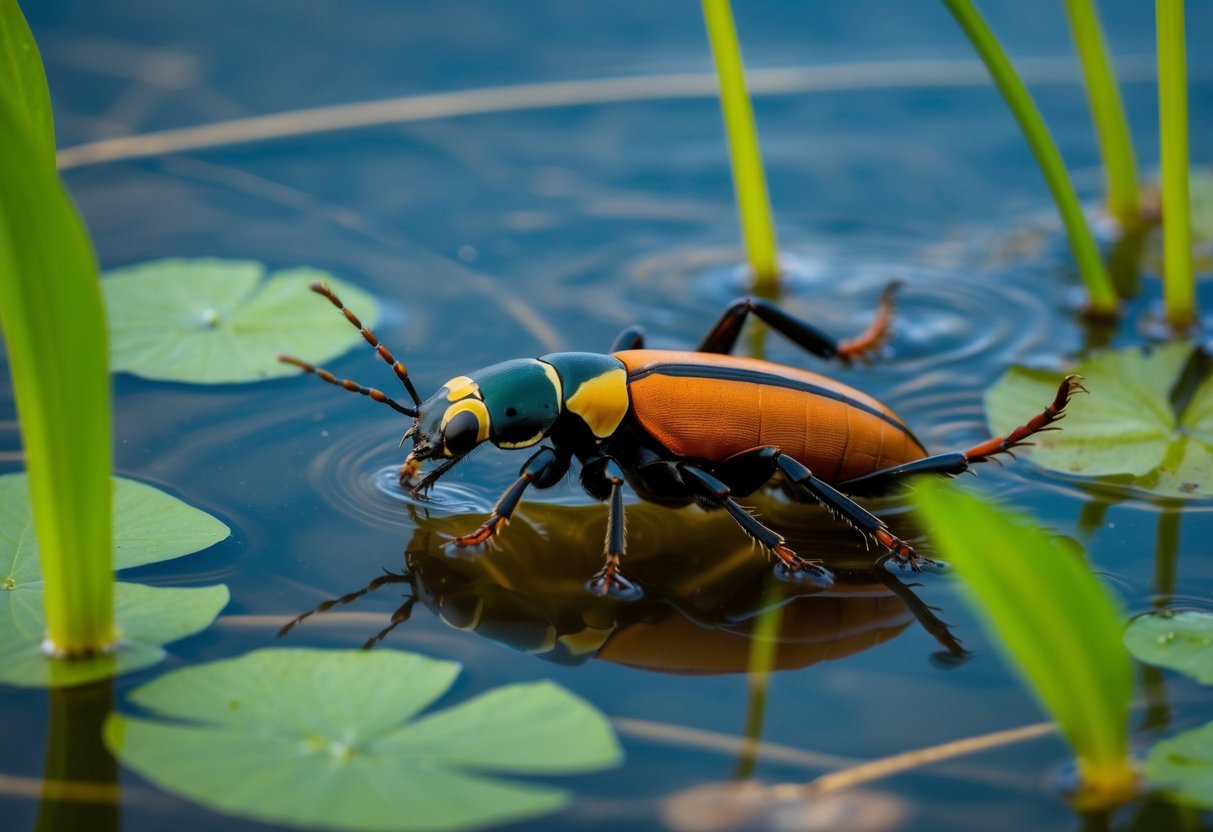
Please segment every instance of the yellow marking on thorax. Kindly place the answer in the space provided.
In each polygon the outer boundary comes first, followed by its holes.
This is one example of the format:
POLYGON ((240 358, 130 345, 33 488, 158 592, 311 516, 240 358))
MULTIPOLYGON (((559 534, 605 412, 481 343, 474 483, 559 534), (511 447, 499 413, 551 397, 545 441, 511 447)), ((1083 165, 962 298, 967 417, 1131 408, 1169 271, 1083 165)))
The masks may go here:
POLYGON ((626 379, 626 371, 622 368, 614 368, 582 383, 565 404, 566 408, 580 417, 587 424, 594 435, 601 439, 610 436, 619 425, 627 413, 629 402, 626 379))
POLYGON ((563 389, 561 380, 554 366, 546 362, 539 361, 544 370, 545 374, 555 390, 556 402, 562 401, 563 395, 563 389))
POLYGON ((480 389, 478 384, 470 378, 466 376, 458 376, 448 381, 444 386, 448 391, 447 396, 448 400, 453 402, 463 398, 472 396, 481 397, 480 389))

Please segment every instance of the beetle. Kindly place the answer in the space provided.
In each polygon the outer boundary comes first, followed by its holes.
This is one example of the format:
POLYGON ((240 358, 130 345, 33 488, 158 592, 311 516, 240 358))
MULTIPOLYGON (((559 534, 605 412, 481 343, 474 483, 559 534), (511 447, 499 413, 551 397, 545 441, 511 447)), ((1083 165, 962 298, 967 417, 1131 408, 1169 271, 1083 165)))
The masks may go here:
POLYGON ((506 361, 451 379, 422 401, 404 366, 324 283, 309 287, 335 306, 394 371, 414 404, 405 406, 383 393, 286 355, 278 358, 324 380, 387 405, 413 421, 401 441, 414 440, 401 472, 401 483, 421 495, 471 451, 486 441, 502 449, 537 448, 480 527, 449 542, 457 548, 484 544, 506 525, 528 487, 548 488, 560 482, 577 460, 581 487, 595 500, 610 502, 603 565, 586 583, 590 590, 625 598, 641 593, 620 571, 625 548, 623 486, 626 482, 642 499, 668 506, 698 505, 725 510, 748 535, 776 557, 779 577, 830 584, 829 570, 796 554, 779 533, 767 527, 738 502, 780 474, 795 497, 818 502, 882 547, 901 565, 917 571, 928 561, 853 498, 887 494, 908 476, 922 474, 955 475, 1011 449, 1061 418, 1072 393, 1083 388, 1078 375, 1064 377, 1052 402, 1024 425, 967 449, 931 455, 894 411, 866 394, 822 375, 776 363, 731 354, 743 325, 751 314, 812 355, 849 361, 869 355, 888 336, 896 283, 885 288, 874 321, 861 336, 842 342, 764 299, 745 296, 729 305, 695 351, 646 350, 644 330, 633 326, 619 335, 608 353, 566 352, 506 361), (422 461, 439 463, 414 483, 422 461))

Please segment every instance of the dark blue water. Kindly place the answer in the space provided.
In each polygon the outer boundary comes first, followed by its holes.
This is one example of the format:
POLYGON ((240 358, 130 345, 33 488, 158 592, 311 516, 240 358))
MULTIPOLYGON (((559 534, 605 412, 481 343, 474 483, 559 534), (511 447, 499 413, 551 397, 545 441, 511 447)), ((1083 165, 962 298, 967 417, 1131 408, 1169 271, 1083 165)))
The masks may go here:
MULTIPOLYGON (((738 236, 718 107, 711 98, 691 97, 441 118, 80 165, 64 172, 107 268, 167 255, 239 257, 326 269, 377 294, 384 312, 376 332, 407 362, 422 392, 484 364, 561 349, 605 350, 621 327, 641 321, 653 346, 690 348, 740 288, 738 236)), ((862 329, 886 280, 906 281, 889 362, 829 372, 880 397, 904 416, 933 451, 963 447, 984 437, 980 393, 1012 362, 1064 368, 1089 338, 1073 319, 1075 277, 1043 184, 1003 102, 984 83, 904 85, 905 68, 971 54, 940 3, 738 3, 738 26, 751 67, 897 61, 870 90, 819 90, 761 96, 755 101, 782 247, 793 267, 784 305, 842 335, 862 329)), ((697 7, 692 4, 434 3, 224 3, 193 7, 127 2, 25 4, 50 74, 61 146, 302 108, 497 85, 711 70, 697 7)), ((118 472, 161 486, 227 521, 234 536, 199 556, 139 571, 140 581, 179 585, 229 584, 234 600, 211 631, 173 646, 167 663, 117 681, 118 695, 170 668, 270 645, 282 620, 355 588, 419 550, 421 580, 450 598, 491 597, 495 587, 476 562, 434 559, 425 531, 466 532, 491 505, 524 457, 482 451, 445 480, 433 517, 414 515, 384 481, 404 424, 392 413, 304 378, 219 388, 160 383, 115 376, 115 435, 118 472)), ((740 737, 748 707, 744 674, 690 675, 654 671, 713 657, 719 670, 740 670, 766 567, 725 520, 693 512, 637 511, 630 516, 630 557, 661 603, 637 612, 611 608, 619 650, 567 665, 502 645, 546 616, 584 611, 590 601, 567 589, 597 561, 605 514, 568 483, 531 499, 583 507, 527 506, 505 535, 519 540, 486 559, 506 570, 521 597, 504 602, 501 628, 464 633, 421 606, 384 643, 464 662, 457 697, 519 680, 554 678, 612 716, 740 737), (687 577, 736 556, 741 566, 699 594, 687 591, 687 577), (654 657, 636 647, 664 638, 673 646, 654 657)), ((795 601, 766 708, 763 738, 789 748, 867 759, 1039 721, 1042 714, 992 647, 947 575, 926 574, 914 590, 974 655, 958 668, 936 660, 943 646, 897 593, 858 572, 838 598, 795 601)), ((1058 739, 1043 738, 873 784, 906 829, 1072 829, 1080 823, 1046 781, 1068 754, 1058 739)), ((1087 529, 1100 504, 1081 486, 1021 463, 982 472, 981 484, 1088 546, 1089 557, 1134 613, 1151 607, 1160 510, 1138 499, 1114 503, 1087 529)), ((623 721, 626 767, 570 781, 578 799, 568 812, 530 825, 550 829, 661 828, 661 803, 680 791, 732 777, 739 751, 687 747, 623 721)), ((1104 9, 1110 42, 1131 70, 1124 91, 1140 159, 1157 165, 1156 102, 1148 71, 1154 31, 1148 3, 1104 9)), ((1038 100, 1086 199, 1098 200, 1098 155, 1077 77, 1036 62, 1038 100)), ((1071 52, 1060 6, 1042 1, 981 4, 1017 59, 1066 59, 1071 52)), ((0 689, 3 774, 41 777, 48 715, 45 693, 0 689)), ((1178 522, 1176 591, 1186 606, 1213 607, 1212 515, 1198 502, 1178 522)), ((860 540, 811 509, 771 500, 762 511, 806 553, 854 565, 870 559, 860 540)), ((288 644, 353 648, 386 624, 402 593, 390 588, 292 632, 288 644)), ((1193 159, 1213 159, 1213 58, 1195 46, 1213 23, 1213 7, 1190 3, 1193 159)), ((134 791, 121 811, 124 829, 248 827, 159 794, 125 774, 134 791)), ((1189 682, 1166 678, 1175 730, 1213 717, 1207 695, 1189 682)), ((823 771, 793 757, 763 754, 753 774, 764 783, 805 782, 823 771)), ((10 386, 0 385, 0 466, 21 468, 10 386)), ((334 372, 386 388, 391 375, 364 350, 332 362, 334 372)), ((0 793, 5 827, 30 828, 38 801, 0 793)), ((1140 342, 1133 318, 1160 294, 1151 279, 1114 341, 1140 342)), ((767 357, 820 370, 824 367, 772 337, 767 357)), ((877 506, 906 535, 918 534, 895 499, 877 506)))

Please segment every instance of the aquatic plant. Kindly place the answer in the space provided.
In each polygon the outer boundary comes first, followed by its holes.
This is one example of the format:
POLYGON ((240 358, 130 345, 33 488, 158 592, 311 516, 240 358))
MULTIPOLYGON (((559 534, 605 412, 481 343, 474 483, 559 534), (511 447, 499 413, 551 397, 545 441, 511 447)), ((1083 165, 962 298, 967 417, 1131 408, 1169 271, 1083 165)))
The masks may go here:
POLYGON ((48 89, 38 50, 16 0, 0 0, 0 148, 0 296, 0 313, 20 421, 43 575, 47 653, 59 657, 84 657, 104 653, 114 646, 111 534, 111 415, 105 322, 95 260, 89 238, 55 171, 54 135, 48 89))
POLYGON ((1187 86, 1186 50, 1183 0, 1156 0, 1158 81, 1164 257, 1163 268, 1164 300, 1168 322, 1174 330, 1182 331, 1191 326, 1196 317, 1195 291, 1193 278, 1189 183, 1187 86))
POLYGON ((983 61, 1021 128, 1056 204, 1068 237, 1071 249, 1087 292, 1090 312, 1101 317, 1116 317, 1118 304, 1116 292, 1104 266, 1100 252, 1089 227, 1059 151, 1037 107, 997 38, 971 0, 944 0, 945 5, 956 19, 983 61))
POLYGON ((702 0, 702 8, 720 86, 720 100, 730 153, 734 185, 745 245, 756 288, 762 291, 773 291, 779 275, 778 255, 776 237, 753 111, 744 76, 744 66, 729 0, 702 0))
POLYGON ((1086 93, 1101 151, 1107 187, 1106 203, 1109 214, 1117 220, 1124 231, 1131 231, 1142 222, 1136 157, 1125 111, 1094 0, 1066 0, 1065 5, 1076 50, 1083 70, 1086 93))
POLYGON ((965 493, 947 481, 920 479, 911 501, 942 556, 951 562, 972 597, 976 611, 984 618, 1034 694, 1055 721, 1077 757, 1080 786, 1074 798, 1084 807, 1114 804, 1134 795, 1135 777, 1129 760, 1127 725, 1132 685, 1130 658, 1122 642, 1123 619, 1113 598, 1089 570, 1079 553, 1012 512, 965 493))

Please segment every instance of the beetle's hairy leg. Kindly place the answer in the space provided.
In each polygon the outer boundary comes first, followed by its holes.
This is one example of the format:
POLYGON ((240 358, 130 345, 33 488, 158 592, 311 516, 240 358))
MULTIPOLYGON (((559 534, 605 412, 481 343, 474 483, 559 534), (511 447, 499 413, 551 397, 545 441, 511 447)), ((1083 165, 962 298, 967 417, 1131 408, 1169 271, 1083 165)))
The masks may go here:
POLYGON ((887 341, 891 333, 891 326, 896 294, 902 284, 899 280, 893 280, 887 284, 882 292, 876 315, 867 329, 857 337, 840 342, 837 351, 838 357, 846 361, 868 358, 887 341))
POLYGON ((779 558, 782 577, 809 580, 822 586, 833 585, 833 575, 819 564, 801 557, 787 545, 783 536, 764 525, 733 498, 727 485, 707 472, 690 465, 680 464, 677 468, 687 483, 695 487, 702 496, 725 509, 729 514, 748 535, 779 558))
POLYGON ((487 520, 472 533, 454 538, 446 545, 463 547, 482 544, 499 532, 509 521, 527 488, 534 483, 542 488, 549 485, 566 471, 569 463, 568 457, 558 454, 554 449, 543 447, 522 466, 519 477, 500 497, 487 520))
POLYGON ((421 400, 410 378, 404 365, 395 358, 387 347, 381 343, 370 329, 364 325, 354 313, 345 307, 341 301, 324 282, 314 282, 308 287, 314 292, 328 299, 361 334, 368 343, 373 347, 380 358, 392 368, 394 373, 402 383, 416 405, 421 405, 421 400))
POLYGON ((385 570, 384 574, 376 578, 360 589, 337 598, 320 603, 315 608, 293 618, 278 631, 277 637, 282 638, 301 622, 314 615, 325 612, 335 606, 348 604, 387 584, 402 583, 412 584, 412 576, 406 572, 396 573, 385 570))
POLYGON ((1026 423, 1018 427, 1003 437, 995 437, 962 452, 970 462, 984 462, 994 455, 1008 452, 1034 434, 1050 429, 1050 425, 1064 417, 1066 408, 1072 396, 1078 391, 1089 392, 1082 384, 1082 376, 1072 374, 1066 376, 1060 384, 1054 399, 1046 408, 1026 423))
POLYGON ((602 475, 610 484, 609 510, 605 543, 605 558, 603 567, 591 577, 587 584, 587 589, 603 596, 610 596, 624 600, 636 600, 643 595, 641 589, 620 573, 621 560, 625 552, 626 528, 622 489, 625 479, 614 460, 606 460, 602 467, 602 475))
POLYGON ((781 454, 777 459, 777 465, 782 473, 792 482, 803 489, 832 513, 840 517, 888 550, 903 568, 907 566, 916 572, 921 571, 922 565, 934 563, 918 554, 911 545, 892 534, 884 522, 860 506, 856 502, 814 476, 808 468, 786 454, 781 454))
POLYGON ((294 356, 286 355, 279 355, 277 360, 298 367, 305 373, 313 374, 322 380, 351 392, 366 396, 374 401, 387 405, 401 414, 416 419, 417 411, 400 404, 376 388, 370 388, 348 379, 340 379, 327 370, 315 366, 294 356))

